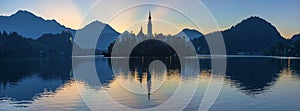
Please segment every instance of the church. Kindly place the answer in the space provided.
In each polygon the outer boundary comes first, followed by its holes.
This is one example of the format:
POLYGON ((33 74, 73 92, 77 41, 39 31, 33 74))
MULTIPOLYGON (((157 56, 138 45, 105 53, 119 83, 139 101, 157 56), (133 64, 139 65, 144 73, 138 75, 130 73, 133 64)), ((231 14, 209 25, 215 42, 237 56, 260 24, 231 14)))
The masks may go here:
MULTIPOLYGON (((147 23, 148 28, 147 31, 148 29, 147 34, 146 36, 149 37, 153 37, 152 30, 152 25, 151 18, 152 20, 151 16, 151 12, 149 12, 148 21, 148 25, 147 23)), ((142 26, 140 31, 137 35, 137 37, 142 37, 146 35, 143 33, 143 29, 142 26)))

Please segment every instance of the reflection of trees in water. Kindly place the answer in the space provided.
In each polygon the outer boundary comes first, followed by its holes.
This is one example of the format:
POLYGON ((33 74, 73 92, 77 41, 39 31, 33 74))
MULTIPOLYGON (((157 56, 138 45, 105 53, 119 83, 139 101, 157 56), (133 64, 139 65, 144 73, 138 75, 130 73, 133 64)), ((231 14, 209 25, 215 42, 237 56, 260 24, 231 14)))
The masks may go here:
MULTIPOLYGON (((284 62, 278 59, 266 58, 243 58, 239 57, 241 58, 228 58, 227 61, 227 65, 225 81, 227 81, 233 86, 238 88, 244 93, 248 95, 254 95, 262 93, 268 90, 275 82, 279 76, 279 73, 282 68, 284 62)), ((211 59, 209 58, 201 58, 199 59, 200 67, 201 71, 206 71, 211 72, 211 59)), ((219 58, 215 58, 216 60, 219 58)))
MULTIPOLYGON (((227 61, 226 79, 226 81, 230 82, 232 86, 234 86, 238 88, 243 92, 248 95, 254 95, 262 93, 270 88, 279 76, 278 74, 281 68, 281 65, 280 60, 263 58, 228 58, 227 61)), ((211 72, 211 59, 209 58, 201 58, 199 59, 200 67, 201 71, 207 71, 211 72)), ((215 58, 216 60, 219 58, 215 58)))
POLYGON ((0 81, 1 83, 0 98, 7 97, 17 101, 22 100, 30 100, 34 99, 34 97, 39 95, 46 91, 47 92, 54 92, 59 87, 72 77, 71 72, 71 58, 62 58, 58 59, 34 59, 12 60, 1 60, 0 69, 0 81))
POLYGON ((158 60, 162 62, 163 62, 166 67, 166 70, 180 70, 180 63, 178 58, 176 57, 140 57, 136 58, 130 58, 129 63, 129 67, 131 71, 133 71, 137 69, 141 69, 144 73, 145 72, 148 70, 149 66, 153 61, 158 60))
MULTIPOLYGON (((37 95, 42 93, 46 90, 56 92, 54 91, 72 77, 71 68, 72 65, 71 58, 63 58, 59 59, 35 59, 13 60, 1 60, 0 69, 0 99, 7 96, 16 100, 32 100, 37 95), (12 88, 23 84, 21 83, 26 79, 34 78, 36 77, 40 78, 44 81, 37 81, 41 83, 31 82, 35 85, 43 84, 43 87, 36 87, 32 85, 28 86, 22 86, 27 88, 25 93, 19 90, 12 88), (6 92, 9 87, 12 93, 9 94, 6 92)), ((300 60, 277 59, 265 58, 228 58, 226 78, 232 85, 240 89, 244 93, 248 95, 254 95, 262 93, 268 90, 280 76, 280 74, 290 70, 293 76, 300 80, 300 60)), ((143 77, 152 78, 147 76, 149 64, 155 60, 159 60, 163 62, 167 69, 167 76, 176 76, 180 75, 180 71, 181 70, 179 59, 175 57, 147 57, 141 58, 130 58, 129 61, 130 62, 129 66, 131 71, 132 77, 136 77, 141 80, 143 77)), ((111 68, 110 59, 102 58, 97 58, 96 60, 97 73, 102 85, 109 85, 114 78, 113 72, 111 68)), ((201 71, 210 71, 211 69, 210 59, 206 58, 200 58, 199 61, 201 71)), ((84 59, 75 63, 75 67, 88 61, 84 59)))
POLYGON ((241 90, 248 95, 254 95, 262 93, 269 89, 272 86, 279 76, 278 72, 282 69, 281 68, 280 60, 267 58, 229 58, 228 60, 226 77, 232 84, 233 85, 237 87, 241 90))
POLYGON ((300 80, 300 60, 298 59, 294 59, 296 60, 290 60, 290 65, 293 72, 292 74, 299 79, 297 80, 300 80))
MULTIPOLYGON (((240 89, 245 94, 254 96, 254 95, 263 93, 271 88, 283 72, 287 72, 285 71, 288 70, 292 72, 291 74, 299 79, 300 77, 299 70, 300 72, 300 60, 277 59, 275 58, 253 58, 255 57, 247 58, 243 58, 239 57, 241 58, 228 58, 227 64, 226 79, 231 85, 240 89)), ((200 67, 201 71, 210 71, 211 69, 211 59, 209 58, 201 58, 199 59, 200 67)))
POLYGON ((0 63, 0 76, 1 86, 4 86, 8 84, 13 85, 17 85, 17 84, 21 79, 29 77, 33 75, 36 75, 40 77, 45 80, 55 79, 59 79, 66 80, 70 79, 71 63, 71 58, 62 58, 58 59, 32 59, 12 60, 1 60, 0 63))
MULTIPOLYGON (((234 86, 240 89, 245 94, 254 96, 254 95, 263 93, 270 89, 274 84, 276 81, 280 76, 282 71, 285 70, 290 67, 293 72, 292 74, 297 75, 295 76, 300 77, 299 74, 300 68, 300 60, 291 60, 290 62, 286 59, 263 58, 228 58, 227 66, 226 79, 228 81, 234 86)), ((142 72, 144 72, 147 70, 148 66, 153 60, 158 60, 156 59, 158 58, 148 58, 149 60, 142 61, 142 58, 134 58, 136 59, 131 59, 131 66, 132 70, 137 70, 139 67, 142 72), (142 65, 141 61, 145 63, 142 65)), ((199 60, 200 66, 200 70, 202 71, 206 71, 211 72, 211 59, 209 58, 200 58, 199 60)), ((168 59, 166 58, 164 59, 158 59, 159 60, 163 61, 167 66, 170 65, 170 67, 166 68, 170 71, 175 70, 180 66, 179 62, 175 60, 174 59, 172 64, 168 63, 168 59), (178 64, 177 66, 175 65, 178 64)), ((141 73, 139 74, 143 74, 145 73, 141 73)))

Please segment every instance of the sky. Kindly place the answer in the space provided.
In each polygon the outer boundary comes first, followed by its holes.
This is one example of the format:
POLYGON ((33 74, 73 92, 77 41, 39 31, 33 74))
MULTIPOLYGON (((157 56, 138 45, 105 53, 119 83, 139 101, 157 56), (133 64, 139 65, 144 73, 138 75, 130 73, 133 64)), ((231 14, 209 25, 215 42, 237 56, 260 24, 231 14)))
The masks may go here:
POLYGON ((132 7, 130 3, 135 4, 140 2, 141 0, 87 0, 21 0, 0 0, 0 15, 10 15, 20 10, 27 10, 46 19, 54 19, 66 26, 74 29, 78 29, 83 27, 94 20, 98 20, 109 24, 120 33, 126 30, 137 33, 142 25, 146 33, 146 28, 148 12, 151 10, 152 14, 154 32, 159 33, 175 34, 183 28, 194 28, 205 34, 219 30, 224 30, 236 24, 246 18, 252 16, 258 16, 265 19, 274 25, 284 37, 289 38, 295 34, 300 33, 300 0, 198 0, 182 1, 174 2, 177 0, 144 0, 143 2, 149 2, 166 4, 175 6, 171 8, 167 6, 159 5, 149 5, 132 7), (213 17, 218 27, 210 20, 209 14, 213 17), (123 7, 130 7, 123 11, 117 11, 120 10, 124 10, 123 7), (200 24, 199 28, 193 23, 200 24), (209 12, 202 11, 206 8, 209 12), (201 19, 199 19, 198 15, 202 15, 201 19), (98 11, 96 7, 97 7, 101 6, 98 11), (197 1, 198 3, 189 1, 197 1), (196 7, 200 7, 198 11, 196 7), (188 18, 195 18, 191 20, 188 18), (99 14, 94 14, 99 12, 99 14))

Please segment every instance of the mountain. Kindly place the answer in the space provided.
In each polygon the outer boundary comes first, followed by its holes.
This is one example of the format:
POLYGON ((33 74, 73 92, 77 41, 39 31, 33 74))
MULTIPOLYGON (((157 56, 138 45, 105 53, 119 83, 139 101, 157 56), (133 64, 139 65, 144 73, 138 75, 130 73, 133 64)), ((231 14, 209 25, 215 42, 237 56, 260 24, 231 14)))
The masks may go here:
POLYGON ((262 52, 264 49, 269 47, 273 45, 282 40, 283 40, 283 38, 278 31, 272 24, 261 18, 257 17, 251 17, 249 18, 244 20, 240 23, 228 30, 222 32, 225 41, 226 47, 226 48, 231 50, 230 53, 244 53, 242 52, 258 53, 262 52))
POLYGON ((78 30, 74 30, 70 28, 64 26, 58 23, 57 21, 53 20, 46 20, 33 14, 33 13, 24 10, 20 10, 16 12, 16 13, 9 16, 0 16, 0 32, 4 31, 9 32, 16 32, 23 37, 28 38, 37 39, 43 35, 44 34, 58 34, 64 31, 71 32, 72 36, 74 37, 76 33, 83 34, 84 34, 84 37, 80 38, 79 37, 77 41, 74 42, 76 43, 83 48, 90 49, 95 48, 95 46, 91 46, 90 42, 93 42, 90 40, 94 40, 97 44, 96 48, 99 50, 107 50, 107 47, 118 37, 119 33, 116 31, 110 26, 99 21, 95 21, 87 25, 83 28, 78 30), (98 42, 91 38, 96 37, 92 35, 97 34, 101 31, 102 29, 102 31, 99 37, 98 42))
MULTIPOLYGON (((272 24, 261 18, 257 17, 249 17, 231 28, 224 31, 221 31, 226 46, 227 54, 262 54, 264 50, 268 48, 281 41, 285 40, 280 34, 277 30, 272 24)), ((192 41, 197 49, 201 49, 200 53, 209 53, 209 49, 205 40, 205 38, 199 38, 195 40, 192 41)), ((213 35, 217 33, 215 32, 216 33, 211 33, 205 36, 211 37, 210 36, 214 37, 213 35)))
POLYGON ((76 38, 74 42, 82 48, 88 49, 92 49, 95 48, 95 46, 93 46, 93 44, 97 44, 96 47, 96 49, 101 50, 107 50, 108 46, 115 41, 120 34, 110 26, 99 21, 95 21, 87 25, 83 28, 77 31, 75 36, 76 38), (99 41, 94 41, 97 40, 99 41))
POLYGON ((196 30, 192 29, 186 29, 188 28, 184 29, 183 30, 174 36, 179 37, 187 36, 190 40, 192 40, 199 37, 203 36, 203 34, 196 30))
POLYGON ((52 20, 46 20, 33 14, 33 13, 24 10, 20 10, 16 12, 16 13, 9 16, 0 16, 0 31, 15 32, 27 38, 37 39, 39 37, 46 33, 50 33, 55 34, 61 33, 63 31, 69 31, 73 33, 75 31, 62 25, 57 22, 58 21, 52 20))
POLYGON ((295 42, 299 40, 300 40, 300 33, 298 34, 297 34, 291 37, 293 38, 289 39, 293 42, 295 42))
MULTIPOLYGON (((66 27, 60 24, 54 20, 46 20, 42 18, 37 16, 30 12, 21 10, 14 14, 7 16, 0 16, 0 32, 4 31, 9 32, 16 32, 20 35, 25 38, 31 38, 35 40, 42 36, 44 34, 59 34, 62 32, 66 32, 71 33, 73 37, 80 37, 75 39, 74 43, 82 48, 87 49, 92 49, 96 47, 96 49, 104 51, 108 50, 108 47, 118 38, 120 34, 110 26, 99 21, 95 21, 87 25, 83 28, 78 30, 74 30, 66 27)), ((272 24, 263 19, 259 17, 250 17, 243 20, 239 23, 229 29, 222 31, 221 32, 223 36, 227 51, 227 54, 261 54, 276 44, 280 42, 287 44, 283 41, 286 41, 272 24)), ((192 41, 198 53, 207 54, 209 53, 209 49, 205 40, 215 37, 213 36, 216 32, 205 35, 205 37, 200 37, 204 35, 196 30, 190 29, 184 29, 175 36, 180 36, 178 37, 186 36, 192 41)), ((293 37, 292 40, 296 41, 299 37, 300 39, 299 34, 293 37)), ((283 47, 280 44, 275 47, 283 47)), ((279 50, 274 52, 280 52, 279 50)))

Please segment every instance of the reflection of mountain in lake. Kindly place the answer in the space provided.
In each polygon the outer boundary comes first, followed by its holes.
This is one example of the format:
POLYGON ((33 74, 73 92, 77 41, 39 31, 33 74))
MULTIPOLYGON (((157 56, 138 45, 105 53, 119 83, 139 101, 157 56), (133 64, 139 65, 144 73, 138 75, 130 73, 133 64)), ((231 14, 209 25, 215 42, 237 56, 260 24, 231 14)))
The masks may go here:
MULTIPOLYGON (((279 76, 280 71, 287 67, 287 60, 282 59, 270 58, 264 58, 246 57, 242 57, 238 58, 234 57, 228 57, 227 62, 226 81, 230 83, 234 86, 240 89, 240 90, 248 95, 254 95, 262 93, 269 89, 272 86, 279 76)), ((205 58, 200 58, 199 61, 200 65, 200 69, 206 71, 211 71, 211 59, 205 58)), ((219 58, 213 58, 217 60, 219 58)))
POLYGON ((78 57, 80 58, 73 58, 73 71, 75 78, 75 79, 86 82, 88 85, 93 86, 98 86, 103 87, 101 86, 106 86, 114 79, 114 75, 111 67, 109 63, 109 59, 100 57, 100 58, 93 58, 86 57, 88 58, 82 57, 78 57))
POLYGON ((269 89, 269 87, 273 85, 276 79, 278 78, 279 74, 278 74, 281 68, 280 65, 280 60, 276 59, 266 58, 230 58, 228 59, 227 70, 227 74, 226 74, 228 81, 232 81, 233 85, 237 87, 247 94, 253 95, 261 93, 268 89, 269 89))
MULTIPOLYGON (((57 59, 38 59, 16 60, 1 60, 0 69, 0 100, 6 100, 13 101, 19 104, 25 104, 30 105, 34 101, 43 99, 47 96, 56 95, 56 93, 61 86, 68 84, 67 80, 72 80, 72 73, 82 70, 86 72, 82 75, 88 75, 93 62, 94 61, 96 67, 97 79, 100 79, 101 85, 100 87, 104 87, 108 92, 112 98, 116 100, 120 103, 135 108, 145 108, 157 106, 170 98, 176 89, 181 78, 183 75, 185 80, 197 80, 197 76, 186 76, 180 72, 185 69, 189 70, 190 65, 183 61, 185 67, 181 67, 178 59, 174 57, 155 57, 133 58, 129 58, 129 65, 130 73, 124 73, 123 66, 118 70, 113 71, 110 62, 111 58, 96 57, 98 58, 75 58, 72 70, 71 58, 57 59), (117 82, 116 78, 125 83, 137 83, 137 88, 145 88, 148 93, 142 94, 136 94, 129 92, 120 86, 116 87, 117 82), (151 63, 156 60, 160 60, 166 67, 166 75, 164 78, 163 73, 153 73, 148 70, 151 63), (162 81, 165 77, 168 82, 160 87, 156 92, 152 92, 162 81), (122 72, 119 74, 115 73, 122 72)), ((275 83, 285 74, 291 74, 294 80, 300 80, 299 72, 300 70, 299 66, 300 60, 269 58, 240 57, 232 58, 228 58, 226 78, 225 82, 230 83, 231 86, 239 89, 238 91, 250 96, 259 97, 259 94, 269 94, 268 90, 272 91, 276 85, 275 83)), ((201 72, 200 77, 209 78, 208 72, 211 72, 211 58, 201 58, 195 58, 192 60, 199 60, 201 72)), ((99 86, 99 84, 88 80, 82 81, 86 86, 94 91, 94 88, 99 86)), ((199 92, 205 92, 200 87, 199 92)), ((203 96, 200 96, 195 99, 201 99, 203 96)), ((121 57, 119 60, 121 65, 122 59, 121 57)), ((191 103, 195 105, 199 103, 191 103)))
POLYGON ((25 100, 31 100, 38 96, 44 92, 55 92, 55 90, 71 78, 71 58, 65 58, 63 59, 55 59, 51 60, 45 59, 38 59, 16 60, 1 60, 0 69, 0 83, 1 81, 0 88, 1 88, 0 93, 0 98, 9 98, 16 101, 25 100))

